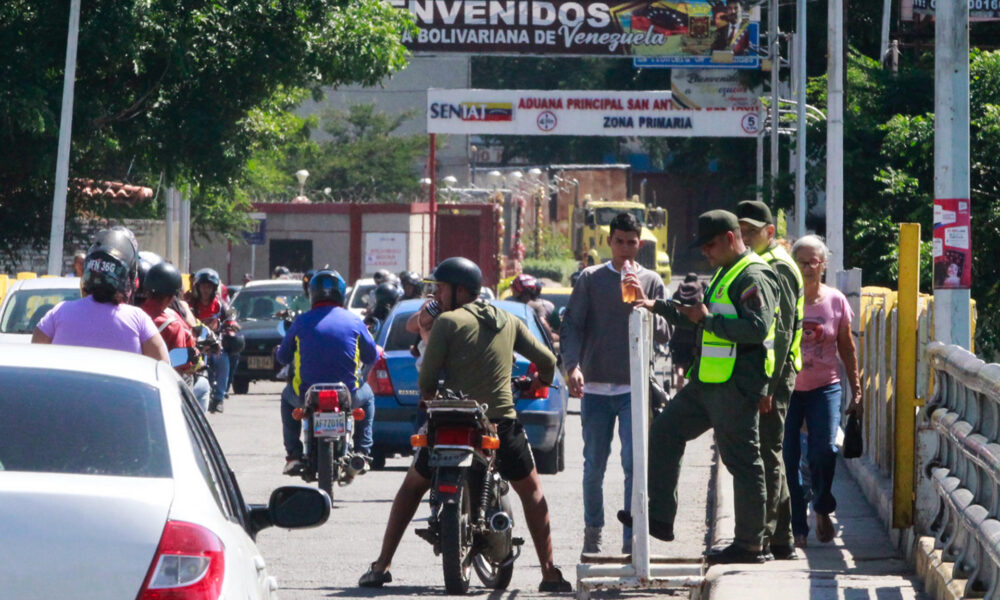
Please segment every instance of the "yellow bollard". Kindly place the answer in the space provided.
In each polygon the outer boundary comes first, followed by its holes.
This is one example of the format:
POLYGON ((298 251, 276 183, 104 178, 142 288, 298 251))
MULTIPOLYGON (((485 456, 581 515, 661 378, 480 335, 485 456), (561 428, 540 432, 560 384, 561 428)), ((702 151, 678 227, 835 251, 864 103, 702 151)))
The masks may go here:
POLYGON ((37 278, 37 274, 33 272, 18 272, 16 278, 19 280, 28 280, 37 278))
POLYGON ((916 403, 918 308, 920 251, 920 225, 916 223, 905 223, 900 225, 899 270, 896 339, 895 413, 894 418, 895 436, 893 480, 893 507, 892 528, 905 529, 913 525, 913 508, 915 493, 915 425, 916 403))
POLYGON ((0 300, 1 302, 6 293, 7 289, 9 285, 9 276, 5 274, 0 274, 0 300))

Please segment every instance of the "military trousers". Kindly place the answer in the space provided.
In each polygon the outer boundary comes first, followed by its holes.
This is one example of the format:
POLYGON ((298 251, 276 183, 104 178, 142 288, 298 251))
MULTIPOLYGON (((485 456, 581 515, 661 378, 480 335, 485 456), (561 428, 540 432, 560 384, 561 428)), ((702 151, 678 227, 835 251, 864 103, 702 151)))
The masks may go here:
POLYGON ((764 540, 765 544, 791 545, 793 541, 791 522, 791 503, 783 454, 784 423, 796 377, 796 372, 790 363, 785 363, 780 378, 780 382, 774 393, 771 412, 759 416, 760 451, 764 468, 767 497, 764 540))
POLYGON ((722 462, 733 476, 735 519, 735 543, 747 550, 761 549, 764 530, 766 495, 763 464, 760 454, 758 430, 758 392, 741 392, 732 381, 719 384, 704 384, 695 378, 675 396, 653 422, 650 431, 648 478, 650 517, 672 526, 677 512, 677 489, 680 467, 687 442, 695 439, 709 429, 714 429, 716 443, 722 462))

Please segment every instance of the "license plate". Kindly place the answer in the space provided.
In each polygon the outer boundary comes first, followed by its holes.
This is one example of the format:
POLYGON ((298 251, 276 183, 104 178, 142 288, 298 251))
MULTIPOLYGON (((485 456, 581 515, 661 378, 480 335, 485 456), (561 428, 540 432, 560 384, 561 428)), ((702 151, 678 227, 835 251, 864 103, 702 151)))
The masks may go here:
POLYGON ((273 360, 271 356, 250 356, 246 357, 248 368, 254 370, 273 370, 273 360))
POLYGON ((472 462, 473 454, 472 450, 457 450, 432 448, 428 463, 432 467, 458 467, 471 466, 472 462))
POLYGON ((314 436, 318 437, 336 437, 346 435, 346 424, 345 413, 317 413, 313 415, 314 436))

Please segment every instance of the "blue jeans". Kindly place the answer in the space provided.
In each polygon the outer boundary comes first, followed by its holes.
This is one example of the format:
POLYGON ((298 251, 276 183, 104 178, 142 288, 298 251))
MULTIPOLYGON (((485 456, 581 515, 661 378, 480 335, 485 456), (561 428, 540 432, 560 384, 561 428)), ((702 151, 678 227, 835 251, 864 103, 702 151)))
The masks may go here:
POLYGON ((232 353, 228 355, 230 368, 226 390, 227 392, 231 386, 236 372, 238 368, 241 356, 241 353, 232 353))
POLYGON ((192 385, 192 391, 202 409, 207 412, 209 399, 211 392, 211 386, 207 378, 201 375, 196 375, 192 385))
MULTIPOLYGON (((633 473, 632 450, 632 426, 631 422, 630 393, 608 396, 585 393, 581 401, 581 417, 584 447, 584 461, 583 492, 585 525, 589 527, 604 527, 603 480, 610 453, 615 421, 617 417, 619 438, 621 445, 621 461, 625 476, 624 489, 625 510, 630 512, 633 473)), ((623 540, 626 544, 631 541, 632 533, 630 528, 625 528, 623 540)))
MULTIPOLYGON (((800 430, 804 419, 808 429, 806 449, 810 475, 809 483, 813 497, 812 502, 814 513, 828 515, 836 510, 836 500, 832 493, 832 485, 835 472, 837 451, 836 438, 841 418, 841 386, 840 382, 805 392, 793 391, 786 419, 783 455, 785 465, 798 465, 801 456, 800 430)), ((807 535, 809 530, 807 518, 805 493, 798 468, 787 469, 787 477, 791 501, 793 535, 807 535)))
POLYGON ((373 391, 368 383, 364 383, 355 393, 353 403, 353 408, 362 408, 365 412, 365 416, 363 420, 354 422, 354 428, 353 442, 355 451, 359 451, 370 456, 373 443, 372 429, 373 425, 375 410, 375 397, 373 391))
POLYGON ((303 455, 303 444, 301 440, 302 422, 293 418, 292 413, 294 409, 302 405, 301 400, 292 388, 291 384, 287 384, 282 391, 281 395, 280 408, 284 444, 286 455, 286 460, 295 459, 301 459, 303 455))
POLYGON ((225 352, 217 354, 208 354, 208 373, 212 386, 212 400, 219 402, 223 402, 229 383, 229 376, 230 368, 229 357, 225 352))

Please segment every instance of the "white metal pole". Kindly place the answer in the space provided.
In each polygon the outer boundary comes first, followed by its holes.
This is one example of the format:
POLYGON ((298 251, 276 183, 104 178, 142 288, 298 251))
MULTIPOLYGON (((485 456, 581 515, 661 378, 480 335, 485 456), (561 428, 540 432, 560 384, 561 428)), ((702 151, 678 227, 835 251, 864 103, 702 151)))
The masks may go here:
POLYGON ((775 201, 776 189, 776 180, 780 167, 779 144, 779 107, 780 95, 779 91, 781 58, 780 54, 778 14, 779 16, 778 0, 769 0, 768 17, 768 33, 769 55, 771 62, 771 75, 770 79, 771 93, 770 169, 769 186, 772 205, 775 201))
POLYGON ((167 190, 165 201, 165 223, 166 227, 165 260, 177 264, 177 261, 174 252, 176 229, 176 218, 175 211, 177 190, 172 187, 167 190))
POLYGON ((64 75, 64 80, 57 154, 57 163, 55 176, 47 274, 57 276, 62 274, 68 180, 68 171, 71 147, 72 119, 74 100, 75 76, 79 27, 80 0, 71 0, 70 7, 64 75))
MULTIPOLYGON (((889 45, 890 20, 892 0, 884 0, 881 27, 881 39, 879 48, 880 50, 879 60, 880 64, 884 64, 889 45)), ((829 2, 830 20, 832 24, 833 16, 833 4, 841 4, 842 0, 832 0, 829 2)), ((832 44, 830 49, 832 53, 832 44)), ((841 12, 841 18, 843 13, 841 12)))
POLYGON ((807 210, 805 180, 806 170, 806 123, 805 114, 807 73, 806 68, 806 0, 797 0, 796 49, 796 68, 798 72, 797 91, 796 95, 797 105, 797 160, 795 189, 796 193, 795 203, 796 231, 798 235, 803 235, 805 231, 805 219, 807 210))
POLYGON ((844 37, 843 0, 828 0, 828 65, 826 187, 826 242, 831 252, 829 259, 828 271, 835 274, 844 269, 844 200, 843 167, 844 152, 843 145, 844 121, 843 113, 844 91, 844 37))
MULTIPOLYGON (((937 2, 935 17, 935 125, 934 182, 935 214, 940 200, 954 199, 970 201, 969 62, 969 6, 966 0, 945 0, 937 2)), ((970 289, 934 289, 934 332, 936 340, 961 346, 967 349, 971 348, 970 289)))
POLYGON ((190 199, 185 196, 181 198, 180 211, 179 246, 179 267, 182 272, 190 272, 190 244, 191 222, 191 204, 190 199))
POLYGON ((649 376, 649 359, 651 348, 651 314, 644 310, 634 310, 629 319, 631 401, 633 472, 631 511, 633 516, 632 562, 637 577, 641 580, 648 580, 650 576, 647 477, 648 444, 649 376))

